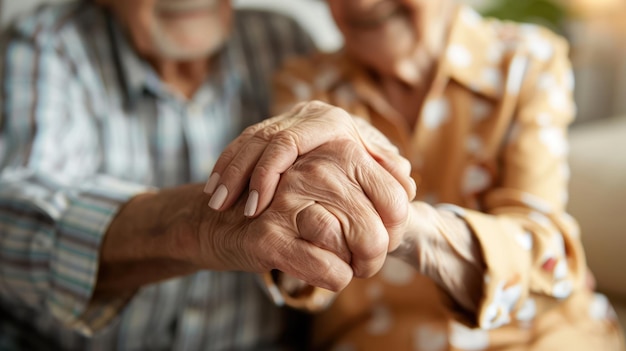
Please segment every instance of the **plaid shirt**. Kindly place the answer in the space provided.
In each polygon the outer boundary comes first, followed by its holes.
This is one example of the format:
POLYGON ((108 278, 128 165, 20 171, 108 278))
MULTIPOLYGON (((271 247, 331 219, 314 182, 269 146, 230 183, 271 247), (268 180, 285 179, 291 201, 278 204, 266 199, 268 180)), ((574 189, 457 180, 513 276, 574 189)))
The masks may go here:
POLYGON ((99 305, 89 304, 97 276, 99 250, 108 225, 122 204, 134 195, 152 187, 164 187, 204 180, 225 145, 246 126, 268 116, 270 74, 287 56, 309 52, 313 43, 293 21, 274 14, 237 10, 231 39, 219 54, 218 67, 192 99, 186 100, 170 91, 148 64, 136 56, 117 22, 106 11, 88 2, 43 7, 35 14, 16 23, 3 38, 0 108, 0 305, 14 321, 0 329, 0 348, 36 348, 37 342, 19 346, 24 340, 37 341, 46 350, 54 343, 65 349, 96 350, 198 350, 279 348, 285 331, 286 312, 272 305, 252 273, 206 271, 142 288, 132 299, 108 301, 99 305), (25 328, 31 328, 26 338, 19 339, 25 328))

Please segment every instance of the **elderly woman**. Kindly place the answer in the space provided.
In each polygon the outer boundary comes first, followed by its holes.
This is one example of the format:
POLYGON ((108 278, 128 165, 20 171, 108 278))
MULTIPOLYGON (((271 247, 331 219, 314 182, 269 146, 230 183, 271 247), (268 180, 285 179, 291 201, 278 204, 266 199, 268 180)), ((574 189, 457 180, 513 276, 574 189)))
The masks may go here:
MULTIPOLYGON (((328 0, 329 7, 346 41, 342 51, 293 61, 276 77, 276 108, 283 111, 298 101, 317 99, 339 107, 377 127, 412 164, 412 176, 419 185, 418 196, 412 204, 398 245, 389 245, 389 255, 379 274, 367 279, 355 279, 336 296, 323 289, 305 287, 275 273, 267 282, 276 284, 288 304, 322 311, 314 321, 313 347, 343 350, 616 350, 625 348, 614 314, 605 297, 593 293, 576 222, 566 212, 568 175, 566 130, 576 111, 572 99, 573 80, 565 41, 543 28, 484 19, 471 9, 446 0, 328 0)), ((215 173, 237 174, 227 166, 242 157, 251 168, 254 164, 246 215, 255 216, 268 205, 278 180, 276 176, 296 157, 281 157, 271 137, 265 144, 248 140, 244 134, 234 145, 249 145, 266 151, 264 156, 250 157, 230 151, 216 164, 215 173)), ((295 128, 282 121, 267 121, 262 127, 270 134, 295 128)), ((229 188, 241 188, 250 172, 237 177, 228 176, 223 182, 229 188)), ((328 246, 340 246, 344 243, 329 242, 328 246)))

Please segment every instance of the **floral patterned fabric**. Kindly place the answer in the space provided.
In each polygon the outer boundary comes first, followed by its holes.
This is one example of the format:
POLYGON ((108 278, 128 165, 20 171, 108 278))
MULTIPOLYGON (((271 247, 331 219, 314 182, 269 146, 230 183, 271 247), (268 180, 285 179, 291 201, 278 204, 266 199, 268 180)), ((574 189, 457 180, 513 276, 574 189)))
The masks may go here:
POLYGON ((314 293, 304 301, 286 297, 288 303, 313 309, 324 309, 316 318, 313 338, 315 346, 340 350, 619 350, 624 348, 616 318, 606 297, 589 291, 585 283, 586 265, 577 224, 566 212, 568 172, 567 128, 575 113, 572 94, 574 83, 565 41, 542 27, 486 20, 467 7, 459 7, 434 79, 414 128, 388 103, 373 77, 341 52, 291 61, 276 77, 276 105, 279 112, 299 101, 317 99, 342 107, 353 114, 367 119, 387 136, 412 163, 414 178, 419 186, 418 200, 450 209, 465 221, 479 242, 485 264, 482 297, 476 314, 465 313, 427 277, 405 263, 390 257, 380 273, 371 279, 355 280, 338 295, 314 293))

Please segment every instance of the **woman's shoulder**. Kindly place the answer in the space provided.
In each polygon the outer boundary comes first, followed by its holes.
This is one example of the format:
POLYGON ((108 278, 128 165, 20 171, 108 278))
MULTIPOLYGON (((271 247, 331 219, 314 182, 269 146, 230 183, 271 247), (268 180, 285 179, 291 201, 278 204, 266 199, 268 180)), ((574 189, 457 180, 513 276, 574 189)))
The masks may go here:
POLYGON ((467 37, 472 43, 474 50, 482 50, 493 55, 492 60, 497 60, 496 52, 503 53, 511 52, 520 53, 527 53, 533 59, 541 61, 548 61, 555 55, 567 53, 569 46, 565 38, 548 28, 538 24, 528 23, 521 23, 487 17, 483 17, 467 6, 462 6, 458 17, 455 26, 461 27, 460 31, 467 33, 467 37))

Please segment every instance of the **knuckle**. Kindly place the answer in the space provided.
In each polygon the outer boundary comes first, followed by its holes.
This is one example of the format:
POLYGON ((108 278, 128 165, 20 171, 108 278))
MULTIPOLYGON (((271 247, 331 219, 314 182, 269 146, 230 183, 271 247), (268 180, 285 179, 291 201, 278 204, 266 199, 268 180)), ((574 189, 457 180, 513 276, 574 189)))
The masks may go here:
POLYGON ((324 160, 316 159, 320 162, 309 162, 313 160, 297 160, 289 170, 289 174, 298 173, 302 181, 314 179, 314 182, 307 182, 306 187, 308 189, 319 189, 323 187, 331 186, 332 177, 331 174, 335 173, 333 167, 329 167, 328 163, 322 161, 324 160))
POLYGON ((345 110, 339 107, 334 106, 330 106, 326 114, 331 121, 335 124, 341 127, 343 132, 352 135, 359 135, 358 127, 352 115, 345 110))
POLYGON ((264 182, 271 176, 277 172, 274 172, 267 166, 263 164, 258 164, 255 168, 252 175, 251 182, 252 183, 256 184, 260 184, 264 182))
MULTIPOLYGON (((390 185, 395 186, 394 182, 401 185, 400 181, 401 181, 406 177, 410 176, 410 166, 409 169, 401 159, 391 160, 392 161, 384 160, 378 161, 379 165, 384 169, 384 175, 390 185)), ((396 190, 394 188, 392 191, 396 190)))
POLYGON ((403 157, 400 157, 399 164, 400 169, 402 174, 409 175, 411 174, 412 166, 410 162, 410 161, 403 157))
POLYGON ((389 240, 387 233, 376 233, 370 236, 367 241, 364 241, 359 245, 355 248, 352 249, 353 255, 363 262, 372 262, 377 260, 387 252, 389 240))
POLYGON ((341 108, 334 106, 332 106, 329 111, 329 113, 333 118, 343 120, 347 120, 354 124, 354 122, 352 116, 345 110, 341 108))
POLYGON ((221 157, 229 158, 233 158, 236 155, 235 150, 234 148, 226 148, 222 153, 221 157))
POLYGON ((258 130, 262 129, 262 125, 261 123, 246 127, 240 135, 240 137, 251 137, 255 135, 258 130))
POLYGON ((311 218, 311 224, 315 224, 314 229, 312 232, 313 239, 315 239, 320 242, 325 243, 335 242, 338 235, 342 235, 341 231, 341 227, 338 220, 328 211, 322 212, 318 211, 313 214, 313 218, 311 218))
POLYGON ((369 278, 373 276, 378 272, 380 268, 378 262, 379 261, 370 261, 364 262, 362 261, 358 264, 354 264, 353 269, 354 273, 356 277, 364 279, 369 278))
POLYGON ((296 104, 292 107, 291 112, 297 114, 304 110, 310 102, 306 102, 306 101, 304 102, 300 102, 296 104))
POLYGON ((224 172, 223 176, 223 180, 221 177, 221 182, 224 183, 229 183, 230 180, 239 179, 246 173, 244 166, 242 165, 238 162, 235 161, 230 163, 224 172))
POLYGON ((316 117, 329 114, 333 111, 336 107, 327 103, 318 100, 314 100, 306 103, 299 112, 298 116, 308 118, 312 117, 316 117))
POLYGON ((284 130, 277 131, 274 135, 272 141, 280 146, 288 148, 295 148, 296 150, 299 143, 299 138, 298 134, 293 131, 289 129, 282 129, 284 130))
POLYGON ((336 291, 340 290, 347 285, 344 278, 341 275, 329 261, 319 260, 319 265, 317 281, 321 282, 331 290, 336 291))
POLYGON ((333 107, 332 106, 322 101, 318 100, 313 100, 306 103, 305 108, 312 111, 325 110, 326 110, 333 107))
POLYGON ((409 201, 405 191, 400 184, 394 183, 393 188, 389 193, 387 201, 385 215, 382 219, 386 227, 394 227, 404 223, 408 215, 409 201))
POLYGON ((333 216, 330 212, 327 211, 322 213, 317 213, 315 221, 319 224, 318 230, 320 235, 325 236, 334 236, 341 233, 341 227, 337 218, 333 216))
POLYGON ((281 129, 281 127, 277 124, 272 124, 265 126, 256 130, 253 136, 254 139, 257 139, 262 141, 267 142, 273 139, 276 133, 278 133, 281 129))

